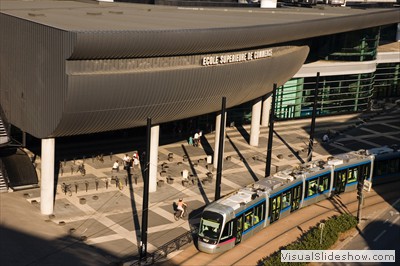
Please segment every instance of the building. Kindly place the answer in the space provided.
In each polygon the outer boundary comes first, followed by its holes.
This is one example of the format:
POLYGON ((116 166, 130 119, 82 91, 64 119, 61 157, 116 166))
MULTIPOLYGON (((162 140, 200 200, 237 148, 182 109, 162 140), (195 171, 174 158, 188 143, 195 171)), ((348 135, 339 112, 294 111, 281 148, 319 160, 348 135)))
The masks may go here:
MULTIPOLYGON (((54 194, 55 138, 145 126, 148 118, 152 119, 152 139, 150 157, 150 191, 156 191, 157 153, 160 124, 182 119, 216 112, 218 120, 222 97, 226 97, 228 108, 252 102, 252 131, 249 144, 257 145, 262 109, 264 119, 269 111, 268 97, 274 85, 286 87, 297 82, 295 94, 304 94, 308 77, 315 77, 316 71, 327 77, 332 76, 337 80, 348 80, 354 93, 363 95, 355 105, 363 109, 371 94, 368 88, 355 88, 358 83, 366 81, 376 68, 376 50, 380 27, 400 24, 399 8, 370 9, 336 8, 328 7, 307 9, 289 8, 268 9, 248 8, 217 9, 213 8, 184 8, 153 5, 67 1, 1 1, 0 12, 0 81, 0 100, 3 125, 10 124, 42 141, 41 208, 43 214, 52 214, 54 194), (322 57, 330 61, 340 58, 351 58, 347 49, 360 41, 364 45, 356 55, 358 63, 338 64, 336 70, 318 66, 322 57), (356 80, 338 77, 338 75, 357 75, 356 80), (352 36, 342 40, 339 36, 352 36)), ((289 96, 277 108, 291 118, 306 111, 303 103, 289 111, 293 96, 289 96)), ((3 145, 9 140, 7 126, 3 126, 6 133, 3 145)), ((329 90, 329 109, 334 103, 329 90)), ((216 132, 218 137, 219 127, 217 122, 216 132)))

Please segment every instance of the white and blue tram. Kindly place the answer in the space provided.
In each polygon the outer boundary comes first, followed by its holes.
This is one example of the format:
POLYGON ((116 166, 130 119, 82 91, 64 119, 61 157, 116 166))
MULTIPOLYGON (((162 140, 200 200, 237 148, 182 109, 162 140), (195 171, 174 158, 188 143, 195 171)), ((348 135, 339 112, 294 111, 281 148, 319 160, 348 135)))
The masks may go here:
POLYGON ((384 147, 370 150, 362 150, 328 157, 326 161, 322 160, 306 163, 277 173, 264 179, 240 189, 212 203, 204 209, 200 222, 198 234, 198 249, 203 252, 210 253, 222 252, 232 248, 272 223, 276 222, 280 219, 303 207, 310 205, 337 194, 355 190, 359 181, 368 180, 374 184, 385 180, 398 178, 400 174, 400 149, 384 147))

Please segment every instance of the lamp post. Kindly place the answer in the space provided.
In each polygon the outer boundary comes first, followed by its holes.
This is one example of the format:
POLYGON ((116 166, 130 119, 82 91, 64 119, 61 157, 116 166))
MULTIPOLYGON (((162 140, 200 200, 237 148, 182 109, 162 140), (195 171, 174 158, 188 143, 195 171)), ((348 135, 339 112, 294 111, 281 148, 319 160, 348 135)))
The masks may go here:
POLYGON ((362 212, 362 206, 364 197, 363 195, 364 179, 362 179, 362 180, 358 182, 357 187, 357 196, 358 202, 357 219, 358 223, 360 223, 362 218, 361 214, 362 212))

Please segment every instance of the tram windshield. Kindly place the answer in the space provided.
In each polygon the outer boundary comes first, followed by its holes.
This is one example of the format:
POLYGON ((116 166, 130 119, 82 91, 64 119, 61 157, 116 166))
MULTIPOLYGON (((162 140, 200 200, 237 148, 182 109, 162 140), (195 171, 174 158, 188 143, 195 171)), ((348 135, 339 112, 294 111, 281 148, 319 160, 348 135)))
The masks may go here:
POLYGON ((204 211, 200 223, 199 231, 198 235, 202 237, 205 237, 210 239, 217 240, 219 237, 222 225, 223 220, 223 216, 217 213, 206 211, 204 211))

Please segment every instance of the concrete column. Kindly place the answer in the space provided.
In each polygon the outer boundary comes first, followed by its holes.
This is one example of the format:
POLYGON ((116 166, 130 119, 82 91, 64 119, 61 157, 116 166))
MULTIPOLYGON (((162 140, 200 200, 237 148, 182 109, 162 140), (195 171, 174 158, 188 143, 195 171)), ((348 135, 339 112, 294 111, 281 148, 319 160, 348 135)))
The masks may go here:
POLYGON ((53 214, 54 204, 54 183, 55 177, 54 179, 55 167, 55 138, 51 138, 47 139, 41 139, 41 179, 40 202, 40 207, 42 215, 48 215, 53 214))
MULTIPOLYGON (((217 168, 218 162, 219 141, 220 129, 221 117, 221 113, 216 116, 215 127, 215 144, 214 149, 213 164, 214 168, 217 168)), ((226 126, 227 117, 226 113, 225 116, 225 124, 226 126)), ((225 133, 224 135, 224 142, 225 140, 225 133)))
POLYGON ((398 23, 397 26, 397 28, 396 41, 400 42, 400 23, 398 23))
POLYGON ((213 164, 214 168, 217 168, 218 161, 217 157, 218 158, 219 143, 220 127, 221 115, 220 113, 216 116, 215 127, 215 142, 214 149, 213 164))
POLYGON ((262 109, 262 113, 261 126, 268 126, 269 124, 270 111, 271 111, 272 96, 270 95, 263 100, 262 109))
POLYGON ((150 151, 150 155, 149 176, 149 192, 156 192, 157 188, 157 181, 158 171, 157 173, 158 167, 157 169, 158 163, 158 157, 159 137, 159 125, 156 125, 151 127, 151 134, 150 151))
POLYGON ((253 146, 257 147, 259 142, 260 124, 261 114, 261 110, 262 102, 260 97, 259 100, 258 98, 254 104, 253 103, 252 110, 251 126, 250 131, 250 145, 253 146))
POLYGON ((260 7, 263 8, 277 8, 277 0, 261 0, 260 7))

